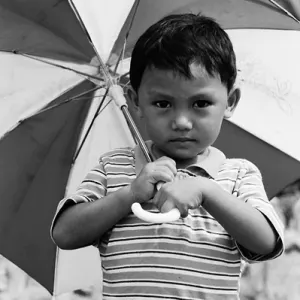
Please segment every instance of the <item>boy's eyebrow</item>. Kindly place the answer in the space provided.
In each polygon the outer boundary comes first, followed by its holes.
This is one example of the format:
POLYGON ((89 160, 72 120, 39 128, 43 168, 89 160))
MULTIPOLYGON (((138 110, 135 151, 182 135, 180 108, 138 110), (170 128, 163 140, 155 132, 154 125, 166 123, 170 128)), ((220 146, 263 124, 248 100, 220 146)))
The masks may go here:
POLYGON ((207 98, 205 99, 209 98, 209 99, 213 98, 214 94, 208 92, 204 92, 202 93, 198 93, 193 95, 189 97, 189 100, 201 100, 201 98, 207 98))
POLYGON ((150 90, 149 92, 148 90, 148 95, 153 96, 157 96, 166 98, 170 99, 174 99, 174 97, 173 96, 168 94, 161 91, 150 90))

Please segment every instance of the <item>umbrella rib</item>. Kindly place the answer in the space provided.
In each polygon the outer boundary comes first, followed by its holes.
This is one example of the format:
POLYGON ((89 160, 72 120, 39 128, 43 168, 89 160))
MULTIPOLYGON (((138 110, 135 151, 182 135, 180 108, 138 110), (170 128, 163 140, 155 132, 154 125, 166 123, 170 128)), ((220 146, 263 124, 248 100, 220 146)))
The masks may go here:
MULTIPOLYGON (((105 100, 108 95, 109 89, 107 88, 99 105, 96 112, 95 113, 92 120, 84 137, 77 151, 74 156, 73 160, 73 164, 74 164, 80 153, 87 138, 97 117, 101 114, 104 110, 113 100, 114 99, 111 99, 103 106, 105 100)), ((101 96, 102 98, 102 95, 101 96)))
MULTIPOLYGON (((99 89, 103 88, 103 86, 95 86, 97 87, 88 90, 79 94, 64 101, 51 106, 47 107, 36 112, 25 118, 20 120, 11 128, 3 134, 0 138, 1 139, 3 138, 13 130, 25 121, 34 116, 36 116, 42 113, 60 106, 68 103, 72 101, 75 101, 89 99, 88 97, 81 97, 87 94, 95 91, 99 89)), ((102 97, 102 95, 97 96, 100 97, 102 97)))
POLYGON ((88 79, 90 78, 101 81, 104 81, 103 78, 89 74, 76 70, 72 68, 68 67, 62 65, 47 61, 43 59, 21 52, 17 50, 3 50, 1 49, 0 51, 2 52, 6 52, 20 55, 37 61, 53 66, 64 69, 65 70, 72 71, 80 75, 87 77, 88 79))
POLYGON ((137 12, 138 7, 140 4, 140 0, 137 0, 133 15, 127 31, 126 34, 125 38, 127 41, 127 39, 129 35, 130 30, 132 29, 133 23, 134 20, 137 12))
POLYGON ((115 65, 113 73, 115 77, 117 74, 117 70, 120 63, 124 58, 125 50, 127 41, 127 37, 125 37, 124 44, 121 52, 118 58, 116 65, 115 65))
POLYGON ((128 29, 125 35, 124 44, 121 52, 118 58, 118 60, 115 66, 114 71, 114 75, 116 75, 117 69, 121 60, 123 60, 125 53, 126 46, 128 38, 130 31, 132 28, 133 24, 137 11, 138 7, 140 3, 140 0, 137 0, 136 5, 135 5, 133 14, 129 24, 128 29))
POLYGON ((107 106, 114 100, 112 99, 110 99, 105 105, 98 113, 99 116, 100 114, 101 113, 102 113, 107 106))
MULTIPOLYGON (((25 119, 21 121, 21 122, 33 116, 35 116, 49 110, 60 106, 68 103, 72 101, 76 101, 81 100, 88 99, 88 97, 83 97, 85 98, 81 97, 84 96, 89 93, 97 91, 99 89, 103 88, 103 86, 97 86, 93 88, 79 94, 64 101, 51 106, 47 107, 46 108, 41 110, 25 119)), ((100 97, 99 95, 98 97, 100 97)))
POLYGON ((100 112, 109 104, 111 100, 108 103, 105 107, 101 110, 101 108, 108 94, 109 90, 108 88, 107 88, 99 105, 88 128, 81 143, 80 144, 77 151, 76 152, 74 156, 73 161, 72 163, 74 164, 80 153, 87 138, 94 124, 94 123, 100 112))
POLYGON ((299 21, 295 16, 282 6, 275 1, 273 0, 268 0, 278 8, 284 12, 290 17, 296 21, 296 22, 300 23, 300 19, 299 21))

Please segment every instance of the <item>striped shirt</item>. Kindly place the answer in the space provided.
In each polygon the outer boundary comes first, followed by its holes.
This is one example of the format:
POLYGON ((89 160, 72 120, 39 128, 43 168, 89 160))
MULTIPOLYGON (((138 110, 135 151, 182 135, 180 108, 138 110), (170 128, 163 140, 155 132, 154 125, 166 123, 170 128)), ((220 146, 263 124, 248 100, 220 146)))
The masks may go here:
MULTIPOLYGON (((103 281, 103 299, 134 299, 138 300, 147 299, 239 299, 239 286, 242 259, 249 262, 262 261, 275 258, 283 252, 283 227, 265 193, 260 172, 255 165, 244 159, 226 159, 222 152, 211 147, 210 157, 186 169, 193 175, 208 176, 214 180, 226 191, 236 196, 236 201, 243 201, 254 207, 264 214, 278 233, 277 245, 273 253, 266 255, 257 255, 239 245, 211 215, 202 207, 190 211, 187 217, 171 223, 157 224, 147 223, 139 219, 131 213, 119 222, 96 243, 102 259, 103 281)), ((101 156, 99 163, 86 177, 75 194, 67 197, 60 202, 57 213, 70 201, 77 203, 96 201, 120 188, 130 184, 136 177, 145 162, 139 149, 124 148, 114 150, 101 156)), ((149 211, 158 212, 157 208, 150 202, 143 204, 143 208, 149 211)))

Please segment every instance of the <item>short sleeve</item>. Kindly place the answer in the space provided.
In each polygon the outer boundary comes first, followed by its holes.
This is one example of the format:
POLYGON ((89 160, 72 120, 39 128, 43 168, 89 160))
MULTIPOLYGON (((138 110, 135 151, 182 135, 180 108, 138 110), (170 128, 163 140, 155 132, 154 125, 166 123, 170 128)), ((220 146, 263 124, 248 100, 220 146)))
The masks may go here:
POLYGON ((100 199, 106 195, 107 191, 107 178, 102 159, 100 159, 98 164, 88 173, 80 185, 75 192, 75 193, 68 195, 63 199, 59 203, 54 217, 51 226, 50 233, 53 240, 53 228, 55 223, 57 219, 64 209, 71 205, 82 203, 92 202, 96 200, 100 199))
POLYGON ((243 160, 242 166, 239 172, 234 193, 238 198, 249 204, 253 207, 258 210, 266 217, 269 222, 273 227, 277 234, 277 239, 276 246, 272 253, 265 255, 255 254, 238 244, 236 244, 242 256, 246 261, 250 262, 258 262, 273 259, 279 256, 283 253, 284 249, 284 227, 274 208, 270 202, 266 194, 263 183, 261 173, 257 167, 252 163, 246 160, 243 160))

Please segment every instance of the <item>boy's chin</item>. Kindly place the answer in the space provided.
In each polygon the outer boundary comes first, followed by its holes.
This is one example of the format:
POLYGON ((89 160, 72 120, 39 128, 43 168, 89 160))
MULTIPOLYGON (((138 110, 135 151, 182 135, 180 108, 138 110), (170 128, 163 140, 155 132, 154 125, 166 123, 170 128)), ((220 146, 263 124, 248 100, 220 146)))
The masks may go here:
POLYGON ((198 155, 202 155, 200 154, 204 152, 206 148, 203 149, 199 147, 174 147, 174 145, 164 144, 166 145, 159 145, 155 144, 157 145, 157 149, 161 155, 163 155, 168 157, 178 162, 187 162, 192 161, 197 159, 198 155))
POLYGON ((169 151, 168 150, 167 156, 168 156, 176 161, 182 161, 191 160, 195 159, 198 155, 199 152, 201 152, 202 151, 197 152, 198 151, 192 151, 184 149, 173 149, 169 151))

